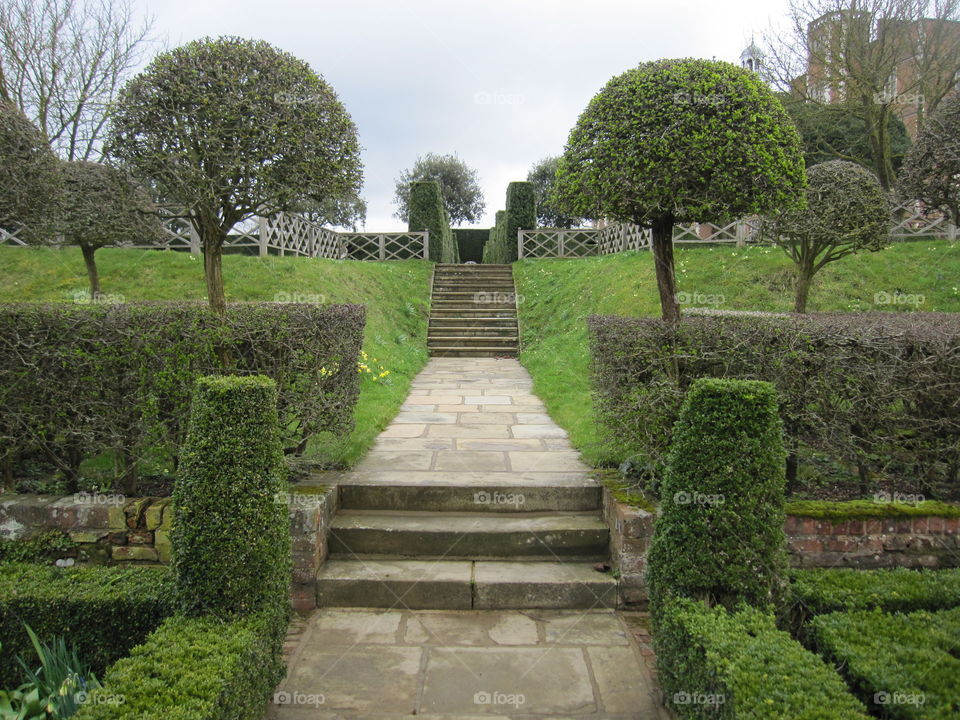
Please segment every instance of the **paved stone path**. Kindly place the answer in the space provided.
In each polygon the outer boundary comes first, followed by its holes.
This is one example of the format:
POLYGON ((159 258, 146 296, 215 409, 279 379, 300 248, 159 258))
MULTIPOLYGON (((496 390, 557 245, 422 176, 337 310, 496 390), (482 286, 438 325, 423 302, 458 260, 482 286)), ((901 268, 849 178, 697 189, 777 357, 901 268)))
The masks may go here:
MULTIPOLYGON (((358 720, 367 718, 393 720, 414 715, 430 720, 500 717, 569 720, 576 718, 666 720, 671 716, 658 702, 644 617, 607 610, 409 610, 400 596, 392 609, 320 608, 292 625, 288 641, 288 677, 280 686, 267 716, 274 720, 327 719, 358 720)), ((368 484, 387 477, 404 483, 515 482, 518 487, 570 477, 570 482, 581 482, 587 469, 563 432, 548 416, 541 401, 531 393, 531 378, 515 359, 433 358, 413 382, 412 391, 398 416, 380 436, 375 446, 350 476, 368 484)))

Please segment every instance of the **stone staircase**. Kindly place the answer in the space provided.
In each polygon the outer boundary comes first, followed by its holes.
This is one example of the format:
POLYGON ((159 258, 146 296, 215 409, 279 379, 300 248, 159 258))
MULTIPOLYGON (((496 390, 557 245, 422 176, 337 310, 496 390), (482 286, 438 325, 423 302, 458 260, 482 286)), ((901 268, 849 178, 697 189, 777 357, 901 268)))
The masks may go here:
POLYGON ((437 264, 434 273, 428 334, 428 345, 431 355, 441 357, 517 357, 519 350, 519 338, 515 288, 510 265, 437 264))

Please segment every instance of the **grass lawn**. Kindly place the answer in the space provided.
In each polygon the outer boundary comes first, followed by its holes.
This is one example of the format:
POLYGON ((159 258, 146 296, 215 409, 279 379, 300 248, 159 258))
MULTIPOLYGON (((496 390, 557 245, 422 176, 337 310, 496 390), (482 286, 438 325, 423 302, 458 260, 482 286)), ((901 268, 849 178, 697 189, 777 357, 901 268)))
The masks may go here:
MULTIPOLYGON (((517 286, 522 347, 521 361, 534 377, 534 392, 543 399, 553 419, 570 433, 573 442, 593 465, 604 465, 618 461, 601 448, 590 396, 589 353, 585 319, 591 314, 658 315, 660 311, 651 253, 641 251, 593 258, 524 260, 513 265, 517 286)), ((960 312, 960 242, 931 241, 898 243, 876 253, 851 256, 826 266, 814 279, 808 309, 814 311, 918 310, 960 312), (875 304, 874 297, 880 293, 895 294, 899 289, 903 297, 913 295, 919 304, 875 304)), ((678 290, 695 301, 689 304, 739 310, 791 311, 793 306, 793 265, 782 251, 773 247, 680 246, 675 249, 678 290)))
MULTIPOLYGON (((359 459, 396 412, 408 393, 410 381, 426 362, 426 332, 432 263, 414 260, 381 263, 371 262, 324 260, 291 257, 227 255, 222 259, 227 301, 271 301, 280 300, 364 304, 368 308, 364 347, 370 372, 364 372, 354 432, 348 437, 314 439, 309 450, 331 466, 348 467, 359 459), (390 373, 374 381, 383 369, 390 373)), ((103 293, 128 301, 157 300, 204 300, 205 292, 202 259, 181 252, 104 249, 96 253, 103 293)), ((33 249, 0 247, 0 302, 40 301, 69 302, 89 288, 80 249, 33 249)))

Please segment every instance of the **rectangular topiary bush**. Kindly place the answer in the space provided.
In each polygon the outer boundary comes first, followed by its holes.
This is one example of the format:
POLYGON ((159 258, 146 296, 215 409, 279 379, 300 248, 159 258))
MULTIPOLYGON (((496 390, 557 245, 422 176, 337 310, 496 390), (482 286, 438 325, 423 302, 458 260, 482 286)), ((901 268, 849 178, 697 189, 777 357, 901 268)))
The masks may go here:
MULTIPOLYGON (((960 497, 960 374, 960 316, 948 313, 887 313, 877 312, 778 316, 758 315, 686 316, 676 328, 655 318, 591 317, 589 323, 595 402, 615 456, 635 459, 654 477, 660 476, 682 398, 692 383, 701 376, 771 381, 777 388, 789 451, 802 445, 857 470, 862 488, 876 474, 898 477, 934 500, 960 497)), ((787 461, 788 483, 795 477, 796 466, 787 461)))
POLYGON ((868 720, 864 706, 850 694, 835 670, 784 632, 777 630, 773 617, 755 609, 745 608, 732 614, 721 607, 707 608, 697 601, 677 600, 664 609, 655 639, 659 679, 667 700, 681 718, 726 718, 730 720, 868 720))
POLYGON ((415 181, 410 184, 409 218, 408 231, 429 231, 429 258, 435 262, 446 263, 459 263, 459 252, 450 223, 449 215, 444 205, 440 186, 437 181, 415 181))
POLYGON ((76 567, 63 569, 51 566, 24 564, 0 565, 0 688, 13 688, 21 682, 20 669, 14 658, 19 654, 29 661, 35 656, 23 623, 29 624, 42 640, 48 641, 55 635, 61 635, 77 646, 80 654, 98 674, 140 642, 174 612, 173 582, 169 569, 148 567, 76 567))
POLYGON ((111 667, 103 679, 104 688, 90 693, 83 707, 74 717, 78 720, 142 720, 149 718, 176 720, 260 720, 270 696, 284 675, 280 651, 285 624, 267 616, 254 616, 225 622, 215 617, 189 618, 177 616, 168 619, 141 645, 111 667))
POLYGON ((881 716, 898 720, 952 720, 960 716, 960 607, 931 613, 924 611, 907 614, 890 614, 878 610, 832 613, 813 618, 809 626, 813 645, 824 657, 838 665, 857 695, 881 716))

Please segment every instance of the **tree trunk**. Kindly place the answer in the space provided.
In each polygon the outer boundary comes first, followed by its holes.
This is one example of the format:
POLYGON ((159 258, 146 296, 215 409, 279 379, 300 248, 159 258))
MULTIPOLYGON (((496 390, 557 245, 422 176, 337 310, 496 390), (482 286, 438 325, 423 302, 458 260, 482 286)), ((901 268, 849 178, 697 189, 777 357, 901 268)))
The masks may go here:
POLYGON ((675 218, 669 214, 657 218, 651 227, 652 244, 657 282, 660 298, 663 320, 672 324, 677 324, 680 319, 680 313, 676 295, 676 288, 673 251, 673 241, 672 237, 675 218))
POLYGON ((11 454, 7 454, 0 463, 2 467, 2 482, 4 490, 11 493, 15 492, 16 486, 14 471, 14 458, 11 454))
POLYGON ((795 291, 795 304, 794 311, 801 314, 806 312, 807 302, 813 274, 813 270, 812 265, 808 262, 804 261, 798 267, 798 273, 795 291))
POLYGON ((135 497, 137 494, 137 488, 139 481, 138 466, 135 457, 128 451, 120 449, 121 463, 121 469, 122 473, 120 481, 122 492, 126 497, 135 497))
POLYGON ((226 305, 222 271, 222 247, 225 237, 221 234, 215 237, 205 237, 201 230, 201 240, 203 249, 205 277, 209 304, 212 310, 218 315, 222 317, 226 315, 226 305))
POLYGON ((85 243, 80 244, 87 271, 90 284, 90 292, 91 300, 97 300, 101 294, 101 289, 98 271, 95 260, 95 255, 96 247, 90 245, 85 243))
POLYGON ((785 476, 786 482, 786 489, 789 495, 797 490, 797 482, 799 466, 799 458, 795 447, 791 447, 786 458, 785 476))

